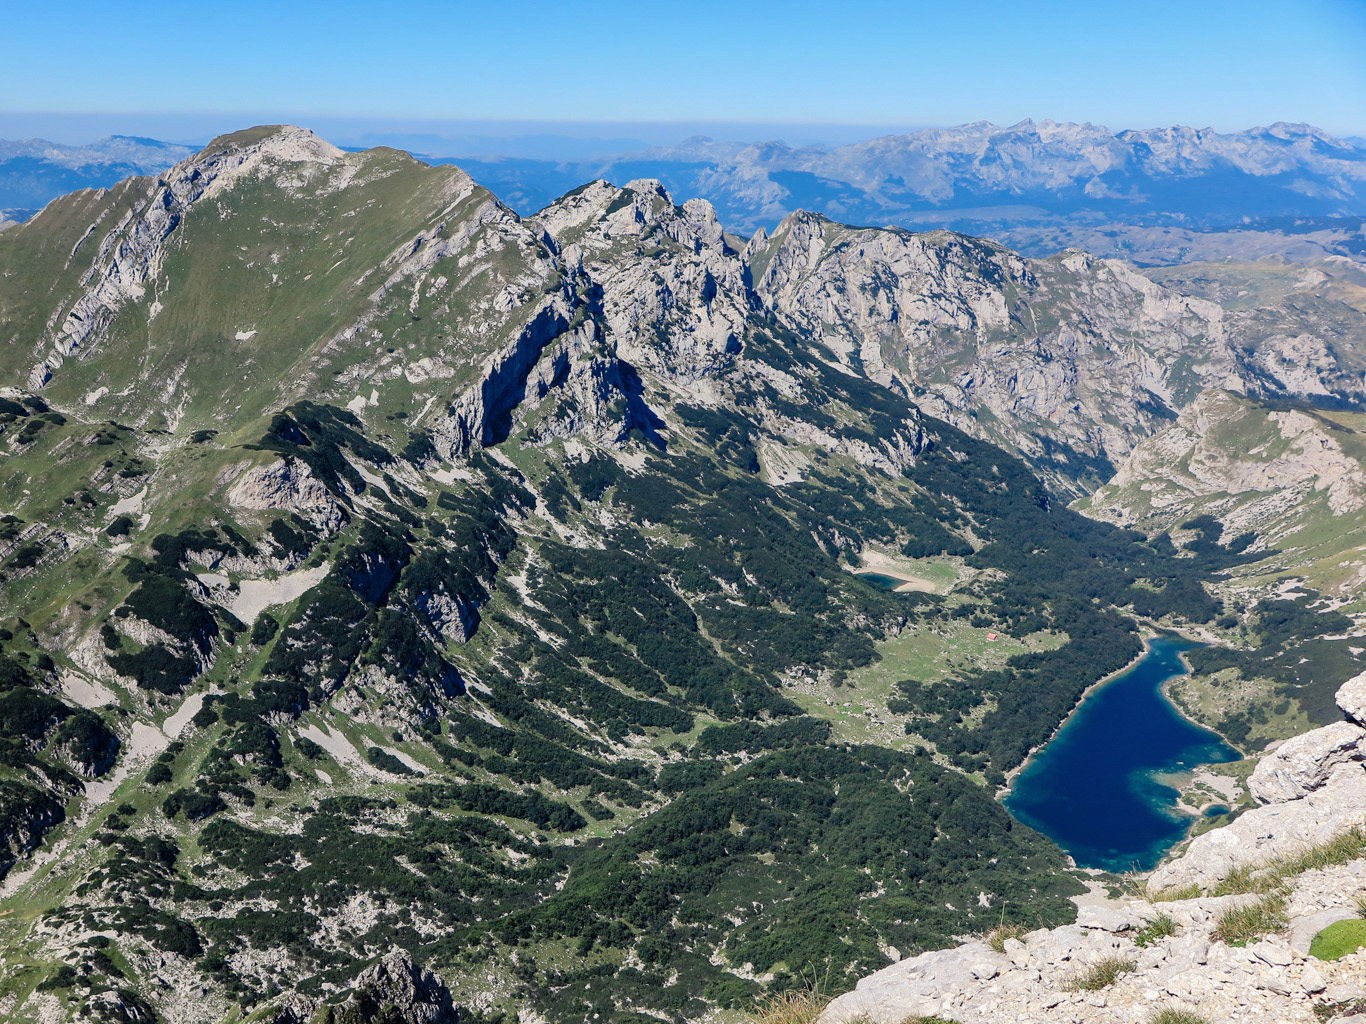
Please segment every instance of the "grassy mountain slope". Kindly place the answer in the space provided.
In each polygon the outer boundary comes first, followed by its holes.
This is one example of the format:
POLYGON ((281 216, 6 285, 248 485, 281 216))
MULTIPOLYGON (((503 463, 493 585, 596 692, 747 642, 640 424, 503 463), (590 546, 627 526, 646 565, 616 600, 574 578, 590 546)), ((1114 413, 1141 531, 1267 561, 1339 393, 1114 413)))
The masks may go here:
MULTIPOLYGON (((227 136, 165 176, 70 198, 0 239, 5 368, 30 380, 2 397, 0 712, 7 724, 0 831, 8 850, 0 1011, 13 1019, 321 1021, 370 962, 397 945, 442 973, 468 1019, 526 1010, 553 1020, 691 1019, 818 973, 836 983, 1004 918, 1038 924, 1066 919, 1076 885, 1055 846, 1008 818, 991 788, 1058 724, 1087 685, 1140 650, 1132 614, 1203 623, 1223 612, 1199 581, 1240 561, 1219 543, 1177 548, 1066 510, 1018 457, 928 415, 753 287, 755 269, 702 203, 678 207, 652 183, 585 186, 523 223, 453 169, 430 169, 384 150, 347 156, 292 128, 227 136), (887 593, 847 571, 873 554, 957 583, 946 593, 887 593), (830 708, 856 699, 890 729, 858 733, 830 708), (965 656, 962 637, 1006 632, 1012 655, 965 656), (903 673, 892 668, 896 645, 917 651, 903 673)), ((949 241, 965 273, 996 279, 969 243, 949 241)))
POLYGON ((1197 551, 1216 544, 1237 549, 1243 562, 1211 582, 1230 608, 1246 610, 1245 617, 1222 619, 1212 636, 1237 649, 1193 651, 1190 658, 1198 673, 1176 684, 1175 692, 1191 712, 1251 751, 1340 717, 1332 696, 1339 685, 1359 671, 1356 619, 1362 612, 1360 587, 1366 568, 1361 549, 1366 511, 1366 458, 1362 414, 1210 391, 1168 428, 1142 443, 1110 482, 1080 505, 1090 515, 1153 535, 1171 535, 1197 551))

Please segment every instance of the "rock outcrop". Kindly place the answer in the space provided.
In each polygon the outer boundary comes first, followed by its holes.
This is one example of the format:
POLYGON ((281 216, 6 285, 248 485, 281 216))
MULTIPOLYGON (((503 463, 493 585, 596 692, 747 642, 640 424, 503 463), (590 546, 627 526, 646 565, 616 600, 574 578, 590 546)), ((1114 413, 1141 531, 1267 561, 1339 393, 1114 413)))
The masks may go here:
MULTIPOLYGON (((1336 723, 1292 739, 1262 761, 1249 783, 1261 806, 1241 815, 1228 825, 1194 838, 1180 856, 1158 867, 1146 882, 1151 899, 1083 898, 1076 924, 1005 939, 998 953, 981 940, 907 959, 861 980, 855 989, 830 1002, 819 1024, 846 1024, 857 1019, 893 1024, 917 1015, 936 1016, 966 1024, 1020 1022, 1030 1024, 1124 1024, 1146 1020, 1161 1009, 1185 1010, 1207 1021, 1258 1024, 1305 1024, 1332 1018, 1333 1008, 1366 997, 1366 950, 1326 963, 1308 955, 1313 936, 1333 922, 1360 917, 1358 902, 1366 886, 1366 857, 1292 873, 1283 879, 1283 926, 1238 946, 1225 941, 1218 928, 1223 914, 1263 898, 1255 891, 1158 901, 1165 894, 1207 893, 1236 869, 1257 869, 1295 856, 1366 823, 1366 770, 1360 753, 1366 729, 1356 720, 1336 723), (1084 984, 1087 973, 1107 962, 1120 965, 1113 982, 1093 989, 1084 984)), ((1339 693, 1339 705, 1359 715, 1366 674, 1350 681, 1339 693)))
POLYGON ((100 243, 95 260, 80 282, 85 290, 51 333, 51 349, 45 360, 31 371, 29 381, 36 386, 46 381, 61 362, 100 340, 124 304, 142 298, 150 284, 160 275, 169 240, 190 208, 256 173, 279 174, 286 164, 293 174, 308 174, 343 157, 343 152, 305 129, 283 125, 261 136, 243 133, 214 140, 204 151, 177 164, 126 212, 116 228, 100 243))
POLYGON ((1328 784, 1335 776, 1336 768, 1362 761, 1366 754, 1362 749, 1366 733, 1357 723, 1343 721, 1290 739, 1260 761, 1249 780, 1249 788, 1252 796, 1262 804, 1280 803, 1296 800, 1328 784))
POLYGON ((375 1021, 398 1021, 404 1024, 458 1024, 459 1017, 452 1005, 451 993, 442 980, 430 971, 418 966, 406 951, 397 949, 360 974, 348 999, 339 1006, 333 1007, 330 1019, 334 1024, 368 1024, 375 1021))
POLYGON ((818 336, 842 359, 877 382, 909 393, 923 409, 970 433, 1019 450, 1065 491, 1104 481, 1116 463, 1208 387, 1239 386, 1233 354, 1225 343, 1220 306, 1158 287, 1123 263, 1099 260, 1075 250, 1047 260, 1027 260, 994 243, 943 232, 924 234, 838 225, 814 214, 792 214, 756 248, 750 261, 762 300, 801 332, 818 336))
POLYGON ((291 996, 270 1017, 271 1024, 459 1024, 459 1014, 453 1005, 450 991, 440 977, 415 963, 407 951, 397 948, 360 973, 344 1001, 322 1004, 303 996, 291 996))
MULTIPOLYGON (((409 423, 440 458, 457 458, 531 423, 545 440, 579 435, 614 445, 633 430, 664 431, 667 398, 707 399, 757 341, 789 345, 792 333, 817 339, 840 370, 907 394, 926 412, 1024 455, 1060 493, 1078 496, 1111 476, 1114 466, 1211 387, 1279 395, 1331 392, 1324 348, 1297 376, 1282 367, 1298 360, 1297 338, 1248 354, 1221 304, 1156 284, 1127 264, 1072 251, 1030 260, 998 244, 948 232, 849 227, 799 210, 746 245, 726 234, 712 204, 699 198, 681 204, 654 178, 584 184, 524 221, 457 167, 430 167, 388 150, 344 154, 305 130, 278 125, 225 136, 157 178, 129 179, 112 190, 68 196, 9 236, 23 265, 44 239, 70 252, 59 281, 43 284, 62 297, 50 313, 15 324, 16 336, 32 340, 1 361, 11 374, 58 394, 65 386, 117 421, 177 423, 190 407, 214 407, 228 427, 250 419, 238 390, 268 387, 283 404, 304 395, 362 413, 390 390, 412 399, 409 423), (241 276, 226 276, 192 259, 199 238, 239 254, 241 276), (99 357, 101 346, 137 335, 148 358, 114 364, 99 357), (249 228, 260 190, 283 218, 266 239, 249 228), (306 307, 267 298, 289 281, 310 283, 306 307), (337 231, 338 218, 381 206, 359 233, 337 231), (203 374, 205 353, 219 350, 228 373, 203 374), (173 287, 162 267, 188 258, 173 287), (675 393, 648 395, 642 374, 675 393), (291 356, 277 360, 272 350, 287 337, 291 356)), ((17 278, 0 286, 0 306, 30 286, 17 278)))
POLYGON ((1366 673, 1361 673, 1344 683, 1336 693, 1336 701, 1339 707, 1349 719, 1360 725, 1366 726, 1366 673))
POLYGON ((227 493, 227 503, 238 508, 261 511, 272 510, 297 513, 329 533, 334 530, 345 520, 345 509, 327 486, 315 476, 308 465, 296 459, 281 458, 267 464, 254 466, 248 464, 232 467, 223 475, 233 481, 227 493))

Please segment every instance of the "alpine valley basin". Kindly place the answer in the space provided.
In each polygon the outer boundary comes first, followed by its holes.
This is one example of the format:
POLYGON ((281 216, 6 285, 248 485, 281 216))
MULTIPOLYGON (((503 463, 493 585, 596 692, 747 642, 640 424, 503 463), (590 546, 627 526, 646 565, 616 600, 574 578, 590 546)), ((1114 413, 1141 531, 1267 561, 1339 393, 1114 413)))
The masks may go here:
POLYGON ((1047 744, 1036 752, 1017 776, 1003 802, 1016 818, 1050 837, 1082 867, 1118 871, 1151 869, 1169 848, 1184 837, 1195 819, 1178 808, 1179 792, 1159 781, 1159 776, 1194 770, 1201 765, 1238 760, 1242 755, 1216 735, 1184 718, 1165 697, 1163 683, 1187 671, 1180 654, 1198 645, 1170 635, 1149 640, 1144 655, 1130 667, 1091 691, 1047 744))

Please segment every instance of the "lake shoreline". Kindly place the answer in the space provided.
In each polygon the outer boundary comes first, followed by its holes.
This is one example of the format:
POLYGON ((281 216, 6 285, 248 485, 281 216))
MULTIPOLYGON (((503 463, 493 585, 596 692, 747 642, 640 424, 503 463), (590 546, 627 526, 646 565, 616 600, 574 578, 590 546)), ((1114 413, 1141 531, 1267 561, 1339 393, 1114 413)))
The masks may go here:
POLYGON ((928 593, 938 593, 938 587, 934 582, 923 577, 917 576, 903 570, 882 566, 870 566, 850 571, 857 577, 873 576, 902 581, 901 585, 891 589, 890 592, 897 593, 919 592, 928 593))
MULTIPOLYGON (((1255 755, 1250 754, 1239 745, 1228 738, 1215 726, 1197 719, 1183 707, 1169 692, 1171 686, 1177 676, 1163 682, 1160 689, 1163 697, 1181 716, 1194 725, 1217 735, 1227 745, 1241 754, 1244 760, 1255 755)), ((1192 676, 1196 673, 1186 658, 1185 652, 1181 652, 1178 656, 1185 669, 1185 676, 1192 676)), ((1192 640, 1193 642, 1207 647, 1209 642, 1192 640)), ((1184 634, 1178 634, 1189 640, 1184 634)))
POLYGON ((1203 775, 1208 765, 1243 759, 1241 753, 1212 731, 1183 712, 1170 698, 1166 683, 1191 671, 1183 655, 1197 642, 1175 631, 1144 631, 1142 653, 1123 668, 1091 683, 1045 743, 1035 748, 1013 772, 1000 797, 1004 806, 1017 819, 1054 840, 1077 865, 1114 871, 1151 868, 1172 845, 1179 843, 1199 816, 1211 807, 1224 814, 1224 786, 1209 785, 1194 813, 1182 803, 1187 785, 1173 785, 1175 775, 1203 775))
MULTIPOLYGON (((996 799, 1003 802, 1010 794, 1015 780, 1034 760, 1036 756, 1052 742, 1063 728, 1081 708, 1096 690, 1136 667, 1151 652, 1150 641, 1161 635, 1154 630, 1151 635, 1143 635, 1142 640, 1142 650, 1126 665, 1104 676, 1087 687, 1064 717, 1055 727, 1043 742, 1031 748, 1024 759, 1020 763, 1005 774, 1006 783, 997 790, 996 799)), ((1165 683, 1163 697, 1171 703, 1170 698, 1165 694, 1165 683)))
MULTIPOLYGON (((1010 794, 1014 781, 1031 763, 1039 752, 1047 746, 1096 690, 1131 670, 1151 652, 1150 641, 1165 635, 1173 635, 1196 645, 1208 645, 1210 641, 1189 636, 1179 629, 1160 627, 1148 621, 1141 621, 1144 631, 1142 636, 1143 650, 1124 666, 1089 685, 1065 716, 1054 728, 1047 739, 1029 750, 1024 760, 1005 773, 1006 783, 997 788, 995 798, 1002 801, 1010 794)), ((1173 676, 1160 685, 1161 696, 1177 714, 1193 725, 1217 735, 1227 745, 1247 758, 1249 754, 1212 724, 1199 720, 1187 711, 1170 693, 1170 687, 1177 677, 1173 676)), ((1178 655, 1187 676, 1195 674, 1183 650, 1178 655)))

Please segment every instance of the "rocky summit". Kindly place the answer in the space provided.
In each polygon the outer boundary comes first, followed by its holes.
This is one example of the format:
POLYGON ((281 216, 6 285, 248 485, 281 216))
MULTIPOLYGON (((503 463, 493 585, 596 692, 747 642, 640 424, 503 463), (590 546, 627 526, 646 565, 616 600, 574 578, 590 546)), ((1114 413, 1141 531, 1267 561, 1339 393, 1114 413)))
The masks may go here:
MULTIPOLYGON (((1225 909, 1275 895, 1289 921, 1343 880, 1352 860, 1290 872, 1296 852, 1251 833, 1277 814, 1322 845, 1354 835, 1343 787, 1356 784, 1359 722, 1360 612, 1345 575, 1357 571, 1359 342, 1352 271, 1226 266, 1166 276, 1072 250, 1039 260, 953 232, 851 227, 805 212, 740 238, 700 199, 678 204, 658 180, 592 181, 521 217, 463 171, 383 149, 346 153, 303 129, 275 125, 224 136, 161 173, 66 195, 0 237, 0 876, 0 1015, 15 1021, 543 1022, 738 1019, 775 994, 935 963, 946 979, 980 967, 995 993, 915 975, 917 1013, 1021 997, 1019 1014, 1101 1005, 1058 987, 1099 955, 1125 957, 1164 913, 1176 929, 1134 956, 1159 974, 1210 940, 1205 962, 1303 987, 1308 970, 1276 935, 1239 947, 1214 935, 1225 909), (1180 901, 1075 909, 1095 880, 1001 807, 1000 790, 1098 680, 1134 661, 1153 627, 1202 636, 1180 704, 1250 755, 1220 782, 1231 805, 1175 864, 1208 864, 1180 901), (1269 866, 1222 863, 1218 835, 1238 837, 1269 866), (944 954, 963 937, 1007 926, 1023 937, 944 954)), ((1323 969, 1320 1004, 1354 977, 1351 957, 1323 969)))

